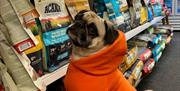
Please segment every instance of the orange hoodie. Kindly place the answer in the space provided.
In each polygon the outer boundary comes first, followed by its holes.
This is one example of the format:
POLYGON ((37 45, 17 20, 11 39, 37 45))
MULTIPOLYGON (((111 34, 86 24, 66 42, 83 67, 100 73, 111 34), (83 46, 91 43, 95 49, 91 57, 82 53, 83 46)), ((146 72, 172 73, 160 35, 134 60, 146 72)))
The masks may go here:
POLYGON ((122 72, 119 71, 118 67, 121 63, 125 54, 126 54, 127 50, 127 46, 125 36, 122 32, 119 32, 119 36, 115 41, 113 44, 102 50, 98 52, 87 57, 84 57, 79 60, 73 61, 73 58, 70 62, 67 73, 65 77, 65 85, 66 91, 136 91, 136 90, 124 77, 122 73, 122 72))

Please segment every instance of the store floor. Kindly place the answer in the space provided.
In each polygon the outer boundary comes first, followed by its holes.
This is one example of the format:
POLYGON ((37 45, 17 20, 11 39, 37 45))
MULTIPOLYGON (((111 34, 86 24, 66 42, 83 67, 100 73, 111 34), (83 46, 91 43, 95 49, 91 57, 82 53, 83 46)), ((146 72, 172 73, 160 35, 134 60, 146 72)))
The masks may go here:
POLYGON ((164 51, 162 56, 159 61, 156 65, 151 74, 142 80, 140 84, 138 85, 137 90, 138 91, 143 91, 149 89, 153 90, 154 91, 180 91, 180 32, 175 32, 174 35, 173 39, 169 45, 168 45, 164 51))

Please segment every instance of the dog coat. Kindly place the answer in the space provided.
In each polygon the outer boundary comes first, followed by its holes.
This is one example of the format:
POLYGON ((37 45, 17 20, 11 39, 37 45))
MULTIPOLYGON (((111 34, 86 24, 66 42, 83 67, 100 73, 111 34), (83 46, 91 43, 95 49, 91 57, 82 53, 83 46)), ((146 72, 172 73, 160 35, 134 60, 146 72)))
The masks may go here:
POLYGON ((118 67, 121 63, 125 54, 126 54, 127 50, 127 46, 125 36, 123 33, 124 32, 119 32, 119 36, 118 37, 114 42, 113 44, 102 50, 94 54, 87 56, 89 57, 84 57, 80 59, 75 61, 72 59, 71 59, 66 76, 65 77, 65 85, 66 91, 136 91, 136 90, 124 77, 122 73, 118 68, 118 67))

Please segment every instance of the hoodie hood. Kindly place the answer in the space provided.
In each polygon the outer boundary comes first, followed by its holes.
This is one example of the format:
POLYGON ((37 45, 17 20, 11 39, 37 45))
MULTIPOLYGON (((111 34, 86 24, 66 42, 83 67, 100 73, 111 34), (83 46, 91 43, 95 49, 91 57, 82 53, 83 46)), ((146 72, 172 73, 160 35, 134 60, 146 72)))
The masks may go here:
POLYGON ((114 43, 105 48, 100 51, 99 51, 94 54, 87 56, 89 57, 84 57, 80 59, 75 61, 72 59, 71 58, 70 65, 71 66, 73 66, 79 70, 82 71, 87 74, 94 75, 103 75, 108 74, 116 70, 123 60, 124 55, 127 53, 127 46, 125 36, 123 32, 119 32, 119 36, 118 37, 114 42, 114 43))

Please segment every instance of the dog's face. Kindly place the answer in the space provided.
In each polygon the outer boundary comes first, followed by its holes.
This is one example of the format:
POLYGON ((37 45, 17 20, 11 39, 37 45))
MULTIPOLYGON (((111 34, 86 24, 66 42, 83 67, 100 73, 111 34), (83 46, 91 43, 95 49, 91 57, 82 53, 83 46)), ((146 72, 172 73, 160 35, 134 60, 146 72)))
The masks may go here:
POLYGON ((100 42, 104 44, 104 45, 111 44, 112 44, 117 37, 118 36, 118 32, 116 31, 115 30, 112 23, 104 20, 98 16, 93 12, 92 11, 82 10, 84 11, 80 11, 75 17, 74 23, 68 28, 67 33, 72 41, 74 45, 75 46, 83 48, 92 48, 97 46, 100 42))

